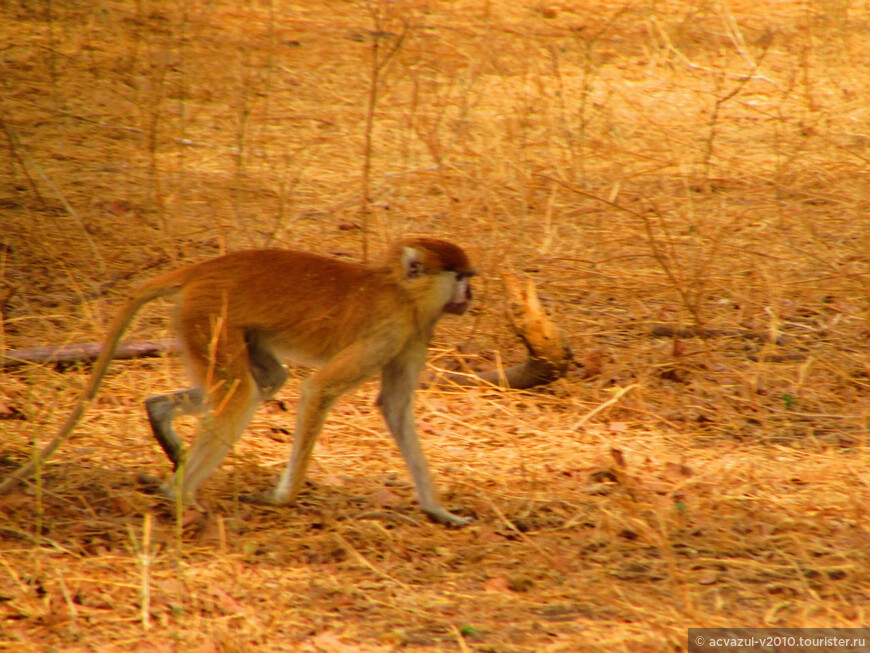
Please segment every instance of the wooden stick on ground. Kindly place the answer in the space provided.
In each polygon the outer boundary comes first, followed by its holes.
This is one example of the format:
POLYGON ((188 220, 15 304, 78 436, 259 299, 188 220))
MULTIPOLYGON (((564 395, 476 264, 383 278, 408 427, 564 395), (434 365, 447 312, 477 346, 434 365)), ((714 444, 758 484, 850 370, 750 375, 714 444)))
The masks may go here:
MULTIPOLYGON (((64 364, 93 361, 98 357, 102 349, 103 343, 84 343, 80 344, 49 347, 38 347, 13 350, 0 354, 0 369, 7 369, 31 363, 54 364, 59 363, 64 364)), ((152 357, 158 356, 165 352, 173 353, 177 348, 177 343, 172 339, 158 339, 144 341, 124 342, 119 345, 114 359, 126 359, 152 357)))

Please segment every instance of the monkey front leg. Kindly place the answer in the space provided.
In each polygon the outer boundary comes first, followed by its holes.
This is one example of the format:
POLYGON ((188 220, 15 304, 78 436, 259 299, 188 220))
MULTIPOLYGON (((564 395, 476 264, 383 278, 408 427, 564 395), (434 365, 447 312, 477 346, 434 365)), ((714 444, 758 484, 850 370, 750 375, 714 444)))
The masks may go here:
POLYGON ((356 378, 346 385, 338 385, 327 391, 328 384, 323 383, 322 370, 302 384, 290 459, 274 490, 242 497, 245 502, 273 505, 282 505, 291 504, 295 501, 305 482, 307 468, 317 439, 321 431, 330 407, 341 394, 361 380, 356 378))
MULTIPOLYGON (((412 400, 413 391, 395 390, 390 383, 386 383, 378 400, 378 405, 405 461, 414 482, 421 509, 434 521, 445 525, 460 526, 470 523, 472 519, 453 514, 441 505, 414 427, 412 400)), ((250 502, 280 505, 293 503, 303 486, 309 461, 327 412, 333 401, 324 399, 317 391, 306 384, 303 388, 297 416, 297 425, 290 460, 274 491, 246 498, 250 502)))
POLYGON ((414 372, 417 366, 401 360, 396 360, 384 367, 382 374, 382 387, 377 404, 391 433, 399 448, 414 482, 418 498, 422 509, 433 521, 450 526, 464 526, 474 519, 459 516, 450 512, 441 505, 423 452, 415 429, 413 407, 413 394, 417 376, 414 372))

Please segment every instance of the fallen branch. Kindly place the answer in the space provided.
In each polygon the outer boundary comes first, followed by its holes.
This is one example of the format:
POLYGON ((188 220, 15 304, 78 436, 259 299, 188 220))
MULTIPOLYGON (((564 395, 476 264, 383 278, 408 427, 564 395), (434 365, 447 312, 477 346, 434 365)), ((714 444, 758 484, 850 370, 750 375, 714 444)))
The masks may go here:
MULTIPOLYGON (((774 337, 770 335, 742 329, 712 329, 697 327, 673 327, 668 325, 656 324, 651 327, 650 335, 654 337, 666 337, 678 339, 697 338, 705 339, 722 336, 729 337, 739 337, 751 340, 757 340, 764 343, 772 343, 778 345, 784 345, 789 343, 791 339, 781 335, 774 337)), ((750 354, 745 357, 753 362, 767 362, 776 363, 805 361, 808 357, 804 354, 772 354, 758 355, 750 354)))
MULTIPOLYGON (((89 362, 94 360, 99 356, 103 343, 86 343, 53 347, 39 347, 13 350, 0 354, 0 369, 7 369, 31 363, 48 364, 69 364, 79 362, 89 362)), ((151 357, 155 357, 165 353, 174 353, 177 349, 177 342, 172 339, 159 339, 155 340, 126 342, 119 344, 115 359, 127 359, 151 357)))
POLYGON ((780 345, 789 343, 789 338, 780 335, 773 338, 768 334, 755 332, 743 329, 716 329, 696 327, 674 327, 657 323, 650 328, 650 335, 654 337, 693 338, 697 337, 704 339, 721 336, 738 337, 765 342, 771 342, 780 345))

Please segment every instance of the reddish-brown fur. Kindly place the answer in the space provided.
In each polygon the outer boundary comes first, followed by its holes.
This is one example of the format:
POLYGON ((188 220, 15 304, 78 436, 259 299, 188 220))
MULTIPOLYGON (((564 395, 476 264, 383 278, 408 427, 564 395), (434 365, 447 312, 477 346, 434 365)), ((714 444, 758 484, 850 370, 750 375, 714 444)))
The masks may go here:
MULTIPOLYGON (((175 322, 195 388, 148 399, 147 408, 155 435, 177 468, 174 480, 163 488, 168 495, 192 501, 199 485, 219 465, 243 431, 259 401, 273 395, 287 377, 278 360, 292 359, 323 366, 303 386, 291 459, 277 488, 260 499, 272 503, 291 503, 301 488, 312 449, 329 408, 340 395, 381 371, 382 389, 378 403, 412 473, 423 509, 436 521, 455 524, 466 522, 440 506, 414 429, 412 407, 413 391, 435 323, 444 312, 462 314, 471 298, 467 277, 475 274, 464 251, 452 243, 427 237, 402 241, 390 250, 385 264, 378 268, 287 250, 240 251, 165 274, 143 284, 117 317, 81 400, 43 456, 48 457, 70 434, 88 403, 93 399, 124 331, 139 307, 159 296, 177 295, 175 322), (187 456, 171 425, 176 415, 206 410, 202 431, 187 456)), ((29 473, 26 465, 15 477, 29 473)))

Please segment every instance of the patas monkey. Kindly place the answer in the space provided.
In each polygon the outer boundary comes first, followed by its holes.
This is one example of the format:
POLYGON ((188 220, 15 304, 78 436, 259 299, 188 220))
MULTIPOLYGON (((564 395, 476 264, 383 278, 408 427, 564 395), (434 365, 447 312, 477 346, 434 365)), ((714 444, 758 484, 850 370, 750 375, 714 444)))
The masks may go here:
MULTIPOLYGON (((411 472, 421 507, 433 521, 459 526, 471 520, 450 513, 440 504, 415 430, 412 400, 435 324, 444 313, 463 314, 472 298, 468 279, 475 274, 464 251, 453 243, 430 238, 412 238, 393 246, 383 267, 371 267, 296 251, 278 250, 240 251, 165 274, 143 284, 127 303, 115 321, 80 402, 52 442, 43 451, 43 458, 50 456, 71 433, 88 403, 93 399, 126 327, 143 304, 161 296, 177 296, 175 324, 195 387, 146 399, 146 409, 155 437, 176 468, 172 480, 163 485, 164 494, 193 503, 199 485, 219 466, 248 424, 258 403, 273 396, 288 378, 281 359, 290 359, 322 366, 302 385, 291 457, 275 489, 254 499, 274 504, 291 504, 302 488, 311 454, 329 409, 340 396, 380 372, 382 386, 376 403, 411 472), (200 433, 187 453, 171 425, 175 416, 204 412, 200 433)), ((26 465, 15 477, 29 473, 26 465)), ((0 485, 1 492, 13 479, 0 485)))

